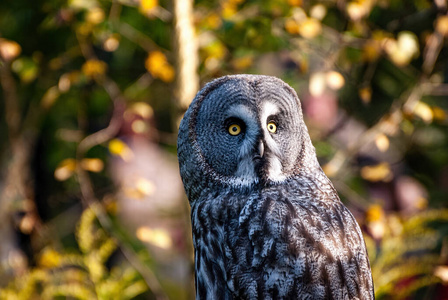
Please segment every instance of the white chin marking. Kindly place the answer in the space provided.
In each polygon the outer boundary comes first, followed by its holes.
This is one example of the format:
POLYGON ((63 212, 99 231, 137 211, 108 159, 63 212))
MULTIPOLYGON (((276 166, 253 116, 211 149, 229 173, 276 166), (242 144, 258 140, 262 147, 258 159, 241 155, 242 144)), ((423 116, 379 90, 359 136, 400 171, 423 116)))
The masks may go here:
POLYGON ((273 156, 269 159, 268 178, 271 180, 275 182, 281 182, 285 180, 286 176, 283 174, 281 162, 277 156, 273 156))
POLYGON ((247 156, 241 160, 238 166, 238 168, 235 174, 236 177, 241 179, 241 183, 245 185, 246 184, 250 184, 258 181, 258 178, 255 172, 255 167, 253 162, 250 156, 247 156))

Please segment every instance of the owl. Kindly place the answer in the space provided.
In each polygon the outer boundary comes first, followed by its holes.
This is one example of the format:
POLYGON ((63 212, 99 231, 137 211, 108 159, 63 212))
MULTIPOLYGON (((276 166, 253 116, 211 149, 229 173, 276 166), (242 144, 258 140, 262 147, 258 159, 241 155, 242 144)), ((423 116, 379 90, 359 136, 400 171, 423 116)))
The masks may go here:
POLYGON ((372 277, 365 245, 360 228, 353 216, 341 202, 332 184, 320 167, 304 121, 300 102, 295 91, 280 79, 268 76, 252 75, 234 75, 219 78, 207 84, 197 95, 186 112, 180 124, 178 139, 178 156, 181 176, 190 203, 195 262, 196 299, 374 299, 372 277))

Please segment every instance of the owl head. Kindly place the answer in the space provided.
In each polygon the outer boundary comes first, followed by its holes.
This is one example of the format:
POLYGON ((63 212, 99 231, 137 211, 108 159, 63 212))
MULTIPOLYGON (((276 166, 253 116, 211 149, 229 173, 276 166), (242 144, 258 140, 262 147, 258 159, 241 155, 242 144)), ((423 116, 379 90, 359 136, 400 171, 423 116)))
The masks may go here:
POLYGON ((314 148, 311 143, 308 132, 303 120, 301 105, 296 93, 291 87, 278 78, 258 75, 234 75, 219 78, 207 84, 197 95, 191 104, 180 124, 178 140, 178 152, 181 174, 188 195, 210 186, 220 184, 232 187, 239 187, 268 184, 278 184, 305 171, 309 173, 312 168, 320 168, 316 159, 314 148))

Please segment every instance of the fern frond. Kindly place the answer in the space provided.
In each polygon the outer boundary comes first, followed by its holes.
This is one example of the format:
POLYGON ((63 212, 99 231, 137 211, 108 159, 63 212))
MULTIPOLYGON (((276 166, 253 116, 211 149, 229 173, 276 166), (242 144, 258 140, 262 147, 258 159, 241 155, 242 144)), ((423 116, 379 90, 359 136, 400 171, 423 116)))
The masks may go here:
POLYGON ((42 295, 42 299, 53 299, 59 296, 71 297, 82 300, 86 300, 97 299, 96 295, 90 289, 86 288, 84 284, 80 283, 66 283, 68 284, 53 285, 49 285, 44 288, 42 295))

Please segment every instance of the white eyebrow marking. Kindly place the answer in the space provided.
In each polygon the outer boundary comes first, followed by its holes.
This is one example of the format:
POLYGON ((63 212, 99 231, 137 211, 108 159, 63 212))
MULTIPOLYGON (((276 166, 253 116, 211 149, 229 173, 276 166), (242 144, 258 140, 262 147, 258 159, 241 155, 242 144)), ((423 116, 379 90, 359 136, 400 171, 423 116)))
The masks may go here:
POLYGON ((236 117, 242 119, 243 121, 247 121, 248 117, 253 120, 255 121, 256 119, 255 114, 248 106, 241 104, 240 105, 232 106, 227 112, 228 117, 236 117))
POLYGON ((267 119, 269 116, 277 114, 280 110, 278 106, 275 104, 271 102, 265 102, 262 107, 261 114, 261 121, 266 123, 268 121, 267 119))

